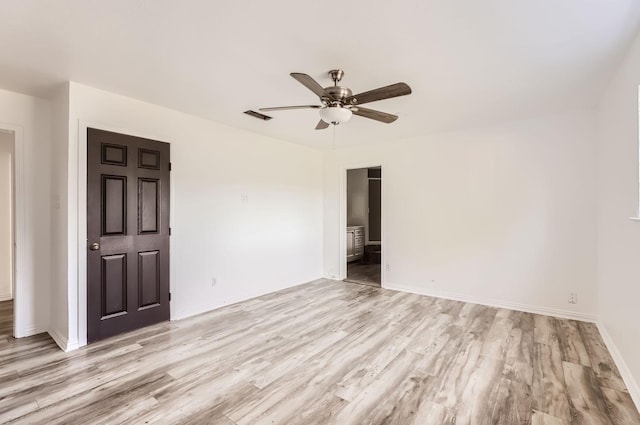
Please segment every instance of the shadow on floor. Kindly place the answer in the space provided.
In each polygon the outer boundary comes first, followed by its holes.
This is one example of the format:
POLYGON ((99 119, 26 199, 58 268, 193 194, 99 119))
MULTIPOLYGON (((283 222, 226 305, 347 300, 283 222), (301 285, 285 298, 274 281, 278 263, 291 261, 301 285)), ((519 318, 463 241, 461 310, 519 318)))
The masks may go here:
POLYGON ((381 287, 381 264, 363 264, 356 261, 347 264, 347 277, 345 280, 350 282, 368 285, 370 286, 381 287))

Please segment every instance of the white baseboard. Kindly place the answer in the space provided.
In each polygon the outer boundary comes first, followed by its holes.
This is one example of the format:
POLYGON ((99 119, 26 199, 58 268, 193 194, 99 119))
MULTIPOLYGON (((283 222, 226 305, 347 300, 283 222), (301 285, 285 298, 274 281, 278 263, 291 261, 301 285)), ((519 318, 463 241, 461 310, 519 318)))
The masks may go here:
POLYGON ((635 404, 637 409, 640 410, 640 386, 633 376, 624 359, 602 321, 598 320, 596 323, 600 333, 620 373, 632 399, 635 404))
POLYGON ((65 352, 67 352, 79 349, 81 346, 79 342, 77 341, 68 341, 67 344, 65 352))
POLYGON ((345 279, 341 279, 337 277, 331 277, 325 276, 320 279, 324 279, 334 281, 342 281, 345 279))
POLYGON ((593 323, 596 322, 596 317, 593 315, 565 310, 513 302, 485 297, 479 297, 443 291, 409 287, 388 283, 382 286, 387 289, 446 299, 471 303, 494 307, 550 316, 593 323))
POLYGON ((63 336, 54 329, 49 329, 47 332, 56 343, 63 351, 68 352, 79 348, 79 344, 77 342, 69 341, 63 336))
POLYGON ((61 335, 56 331, 54 329, 50 329, 49 328, 48 333, 51 337, 56 343, 63 351, 68 351, 66 350, 67 344, 67 339, 61 335))
POLYGON ((16 338, 21 338, 28 337, 39 334, 47 332, 47 331, 46 327, 38 326, 33 325, 19 330, 18 335, 16 335, 16 338))
POLYGON ((0 301, 7 301, 13 299, 13 297, 11 293, 3 293, 1 294, 0 295, 0 301))

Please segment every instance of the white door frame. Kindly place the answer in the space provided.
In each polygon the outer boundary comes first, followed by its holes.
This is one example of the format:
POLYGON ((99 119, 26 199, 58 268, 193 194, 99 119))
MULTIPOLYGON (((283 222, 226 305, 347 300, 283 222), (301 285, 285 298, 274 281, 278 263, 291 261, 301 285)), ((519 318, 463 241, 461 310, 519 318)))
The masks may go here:
POLYGON ((385 182, 384 173, 385 168, 382 161, 367 162, 350 164, 342 167, 341 171, 340 192, 340 202, 339 237, 339 279, 344 280, 347 276, 347 262, 346 239, 345 235, 347 223, 347 174, 348 170, 377 167, 381 167, 381 242, 381 286, 385 288, 386 280, 386 257, 387 247, 385 242, 386 238, 385 223, 385 211, 384 192, 385 182))
POLYGON ((23 292, 24 284, 23 284, 26 254, 25 249, 25 233, 24 222, 25 218, 24 181, 24 132, 22 127, 10 124, 0 123, 0 129, 11 131, 14 137, 13 144, 12 172, 13 184, 12 192, 13 202, 12 222, 13 232, 13 243, 12 254, 13 264, 12 277, 14 306, 13 319, 13 335, 17 338, 33 335, 33 330, 24 329, 24 322, 23 311, 29 310, 24 305, 35 300, 28 297, 23 292))

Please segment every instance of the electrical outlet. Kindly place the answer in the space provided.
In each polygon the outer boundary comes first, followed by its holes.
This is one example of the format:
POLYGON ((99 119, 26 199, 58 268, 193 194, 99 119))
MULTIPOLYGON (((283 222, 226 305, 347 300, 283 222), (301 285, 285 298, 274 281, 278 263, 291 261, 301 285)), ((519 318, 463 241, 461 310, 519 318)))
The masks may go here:
POLYGON ((241 193, 241 203, 248 203, 248 194, 246 193, 241 193))
POLYGON ((386 264, 386 271, 389 271, 390 269, 390 264, 386 264))
POLYGON ((569 292, 568 302, 571 304, 576 304, 578 303, 577 298, 577 293, 572 293, 574 292, 570 293, 569 292))

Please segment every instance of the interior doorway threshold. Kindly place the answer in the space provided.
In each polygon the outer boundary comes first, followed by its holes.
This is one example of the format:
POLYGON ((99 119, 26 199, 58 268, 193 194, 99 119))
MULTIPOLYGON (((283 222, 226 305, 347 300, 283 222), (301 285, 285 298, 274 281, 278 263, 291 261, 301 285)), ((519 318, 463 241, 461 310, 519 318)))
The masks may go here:
POLYGON ((347 278, 342 281, 344 282, 353 283, 363 285, 379 288, 381 288, 381 284, 377 282, 373 282, 369 281, 361 280, 347 278))

